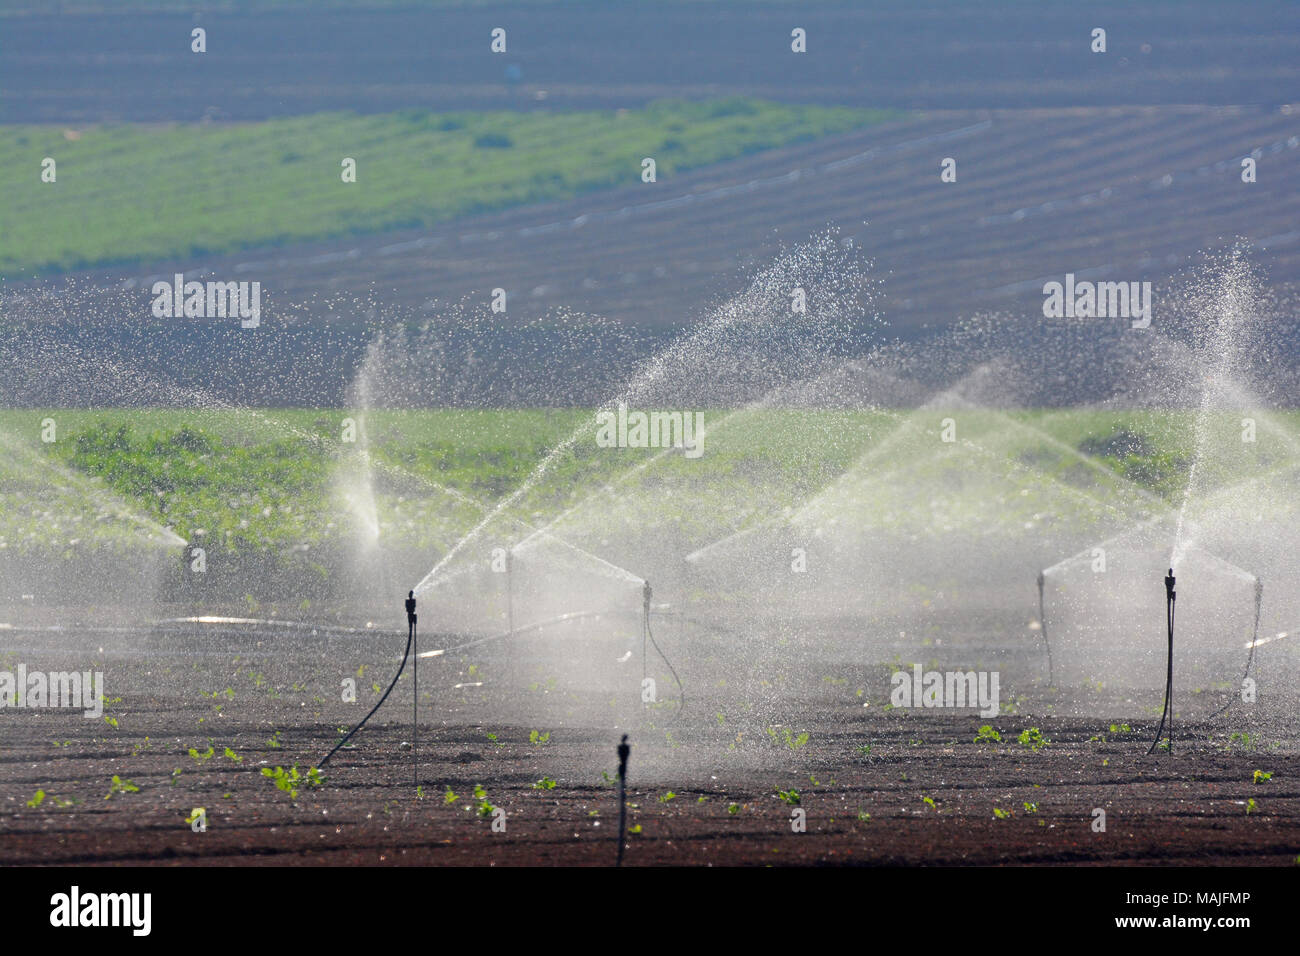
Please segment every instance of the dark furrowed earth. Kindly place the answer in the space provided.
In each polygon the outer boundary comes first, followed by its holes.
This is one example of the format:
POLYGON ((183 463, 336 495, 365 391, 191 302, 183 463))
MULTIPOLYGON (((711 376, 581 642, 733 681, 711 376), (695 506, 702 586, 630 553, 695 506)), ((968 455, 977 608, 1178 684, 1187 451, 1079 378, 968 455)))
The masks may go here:
MULTIPOLYGON (((763 5, 674 4, 296 14, 151 14, 1 17, 0 120, 37 123, 239 122, 322 111, 626 108, 664 97, 750 96, 925 111, 895 123, 743 157, 694 172, 598 193, 412 230, 5 284, 25 332, 102 356, 140 335, 159 378, 240 403, 339 405, 378 322, 417 322, 484 306, 488 289, 508 285, 512 320, 578 309, 659 334, 698 321, 788 245, 835 226, 838 240, 872 260, 889 336, 919 337, 974 315, 1041 316, 1043 284, 1069 273, 1157 283, 1243 236, 1280 299, 1300 288, 1300 194, 1290 187, 1300 155, 1300 10, 1281 4, 1195 2, 1146 7, 1032 4, 991 13, 974 3, 763 5), (265 277, 268 319, 247 363, 218 348, 188 349, 216 324, 144 328, 150 279, 174 274, 265 277), (186 40, 195 23, 208 29, 210 54, 195 59, 186 40), (487 53, 488 30, 509 27, 510 55, 487 53), (1098 24, 1110 30, 1110 52, 1091 55, 1087 36, 1098 24), (808 29, 809 55, 791 60, 792 26, 808 29), (53 318, 24 307, 54 289, 53 318), (940 161, 957 158, 958 182, 940 181, 940 161), (1258 159, 1258 181, 1241 181, 1242 157, 1258 159)), ((127 608, 0 609, 0 669, 103 671, 104 710, 0 709, 0 865, 612 864, 618 816, 615 745, 630 737, 628 865, 1297 864, 1300 856, 1295 680, 1259 661, 1260 703, 1220 709, 1242 671, 1235 657, 1215 686, 1176 696, 1173 753, 1147 754, 1161 708, 1160 688, 1047 687, 1041 651, 1016 587, 997 593, 997 628, 964 618, 965 634, 944 634, 943 664, 1001 671, 1003 702, 995 715, 892 707, 890 673, 940 654, 933 645, 860 635, 861 621, 825 633, 814 620, 664 627, 658 636, 686 688, 650 653, 660 699, 645 706, 635 618, 563 627, 420 660, 418 747, 411 723, 414 676, 409 668, 373 720, 314 777, 309 770, 379 699, 401 660, 400 611, 325 625, 175 621, 197 609, 151 605, 116 566, 127 608)), ((287 599, 283 607, 221 610, 284 620, 307 612, 287 599)), ((420 649, 448 649, 464 638, 429 630, 420 649)), ((58 403, 37 376, 22 402, 58 403)))
MULTIPOLYGON (((896 333, 949 323, 982 310, 1040 311, 1043 281, 1072 272, 1125 269, 1124 276, 1158 280, 1190 265, 1198 252, 1230 245, 1238 236, 1257 242, 1259 263, 1277 284, 1300 280, 1300 236, 1294 228, 1299 198, 1287 187, 1300 155, 1300 114, 1255 108, 1125 109, 1097 108, 1050 114, 1029 111, 937 113, 726 162, 664 180, 465 220, 432 230, 406 231, 160 266, 127 279, 146 311, 148 282, 176 271, 274 275, 273 292, 283 303, 307 302, 314 294, 381 293, 385 306, 424 310, 485 295, 507 275, 512 314, 532 316, 560 306, 651 326, 688 322, 781 250, 831 225, 869 261, 884 284, 879 302, 896 333), (1259 149, 1271 173, 1252 185, 1240 182, 1240 158, 1259 149), (939 183, 939 160, 946 155, 959 157, 957 184, 939 183)), ((311 313, 296 307, 266 320, 298 322, 311 313)), ((105 284, 121 272, 92 275, 105 284)))
MULTIPOLYGON (((643 710, 636 699, 641 649, 624 638, 553 635, 563 645, 493 643, 420 662, 419 798, 414 790, 409 669, 381 711, 326 767, 319 787, 306 772, 372 704, 395 670, 404 638, 392 631, 350 636, 188 627, 114 634, 84 633, 57 652, 22 648, 28 667, 103 669, 107 685, 105 719, 85 720, 78 711, 8 711, 0 750, 0 864, 611 864, 617 847, 616 744, 622 732, 631 736, 626 864, 1292 864, 1300 851, 1299 760, 1278 741, 1294 739, 1295 696, 1274 698, 1270 709, 1208 717, 1219 701, 1193 701, 1178 710, 1174 754, 1146 755, 1160 701, 1154 692, 1113 692, 1094 716, 1055 716, 1063 691, 1042 687, 1036 651, 1027 643, 1001 654, 1004 683, 1017 694, 997 717, 888 709, 888 672, 821 649, 766 657, 745 682, 736 647, 699 644, 675 662, 687 686, 685 710, 667 673, 658 705, 643 710), (263 774, 281 767, 300 771, 294 796, 263 774), (1034 726, 1049 743, 1037 751, 1018 742, 1018 733, 1034 726), (359 703, 340 702, 341 675, 356 678, 359 703), (1001 734, 998 743, 974 741, 986 723, 1001 734), (197 833, 187 821, 201 806, 207 829, 197 833), (1105 811, 1105 832, 1094 830, 1097 808, 1105 811), (794 832, 801 809, 807 832, 794 832)), ((41 643, 40 635, 18 631, 9 646, 41 643)), ((420 648, 447 643, 431 634, 420 648)), ((674 656, 679 642, 660 638, 674 656)))
POLYGON ((43 12, 6 17, 6 55, 0 62, 0 116, 10 122, 244 120, 338 109, 372 112, 401 105, 437 109, 515 108, 528 105, 630 107, 664 95, 694 97, 744 94, 786 100, 928 109, 1081 105, 1293 102, 1300 78, 1296 8, 1275 3, 1160 2, 1138 9, 1130 4, 1015 3, 1001 9, 944 0, 919 3, 856 4, 698 3, 441 6, 428 10, 293 11, 56 15, 43 12), (209 33, 208 53, 197 59, 189 51, 189 30, 197 24, 209 33), (808 54, 793 61, 788 57, 792 27, 806 29, 808 54), (492 28, 507 28, 507 54, 486 56, 492 28), (1100 25, 1109 31, 1106 57, 1090 53, 1090 32, 1100 25), (518 82, 506 83, 506 64, 520 69, 518 82))
MULTIPOLYGON (((747 285, 754 271, 780 252, 832 226, 839 240, 869 262, 880 287, 871 307, 888 317, 888 336, 919 339, 974 315, 1042 316, 1044 283, 1073 274, 1153 281, 1157 322, 1173 318, 1166 296, 1206 254, 1248 240, 1254 260, 1282 301, 1300 289, 1300 231, 1295 230, 1298 194, 1287 187, 1300 155, 1300 123, 1287 111, 1254 109, 1137 109, 1083 109, 1054 116, 1032 111, 941 113, 749 157, 662 181, 453 223, 445 226, 151 266, 137 275, 101 272, 72 277, 69 296, 85 314, 114 320, 100 329, 60 318, 27 298, 58 293, 69 280, 9 283, 8 301, 33 335, 75 339, 88 349, 147 351, 172 374, 241 403, 289 404, 337 402, 364 353, 375 321, 407 321, 487 308, 488 294, 506 275, 512 322, 543 319, 565 309, 606 316, 640 330, 680 330, 747 285), (216 322, 155 329, 148 315, 150 283, 179 271, 191 275, 271 275, 264 324, 270 334, 292 329, 292 348, 259 345, 234 364, 222 352, 252 339, 186 350, 186 338, 220 331, 216 322), (1239 157, 1258 152, 1269 173, 1252 184, 1241 183, 1239 157), (940 184, 937 168, 943 156, 959 156, 958 184, 940 184), (304 386, 303 353, 316 355, 320 371, 304 386)), ((499 331, 503 353, 526 350, 506 324, 499 331)), ((1293 351, 1296 330, 1279 325, 1274 336, 1293 351)), ((58 401, 57 396, 34 394, 30 401, 58 401)))
MULTIPOLYGON (((6 18, 7 50, 0 67, 0 103, 7 121, 61 122, 245 120, 323 110, 633 108, 655 98, 750 96, 925 111, 903 121, 756 154, 643 185, 630 167, 629 186, 413 230, 246 250, 239 254, 84 272, 53 280, 11 276, 5 298, 31 334, 75 340, 90 351, 147 350, 159 366, 222 397, 265 404, 339 404, 378 322, 416 322, 486 309, 492 288, 506 289, 513 323, 574 310, 663 335, 700 321, 783 249, 829 227, 871 263, 890 337, 921 338, 975 315, 1041 315, 1043 284, 1069 274, 1154 282, 1158 322, 1168 317, 1167 291, 1204 254, 1244 239, 1280 299, 1300 289, 1300 243, 1294 175, 1300 152, 1294 10, 1279 4, 1223 8, 1207 3, 1089 8, 1032 4, 1033 16, 941 2, 896 8, 677 5, 411 11, 212 16, 210 52, 200 62, 168 38, 191 20, 166 14, 6 18), (149 283, 177 272, 193 277, 247 275, 264 281, 266 339, 292 328, 293 348, 259 347, 233 364, 222 359, 225 341, 192 351, 186 343, 223 327, 205 319, 159 330, 149 316, 149 283), (816 41, 795 68, 782 53, 795 15, 816 41), (485 54, 487 32, 508 12, 511 55, 485 54), (1086 51, 1094 19, 1107 21, 1112 49, 1103 57, 1086 51), (505 59, 523 68, 517 89, 502 82, 505 59), (939 181, 944 157, 958 160, 956 183, 939 181), (1258 162, 1257 181, 1241 182, 1241 158, 1258 162), (28 302, 52 290, 59 300, 53 311, 28 302), (383 57, 355 58, 362 48, 382 49, 383 57)), ((504 327, 501 349, 514 354, 527 349, 504 327)), ((1294 352, 1295 328, 1276 331, 1294 352)))

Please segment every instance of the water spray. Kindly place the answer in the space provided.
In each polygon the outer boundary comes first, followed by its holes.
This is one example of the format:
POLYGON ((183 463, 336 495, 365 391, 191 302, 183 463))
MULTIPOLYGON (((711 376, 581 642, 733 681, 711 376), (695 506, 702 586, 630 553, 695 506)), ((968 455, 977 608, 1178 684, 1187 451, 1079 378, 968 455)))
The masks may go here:
MULTIPOLYGON (((416 627, 417 621, 415 592, 409 591, 405 604, 408 620, 408 638, 405 651, 397 672, 392 681, 379 700, 367 715, 327 753, 317 765, 318 770, 324 766, 338 750, 342 747, 364 726, 383 704, 399 680, 416 640, 416 627)), ((416 727, 418 733, 418 695, 415 704, 416 727)), ((418 756, 416 766, 416 784, 418 789, 418 756)))
POLYGON ((1045 612, 1045 571, 1041 570, 1037 576, 1037 581, 1040 617, 1039 616, 1040 631, 1046 652, 1049 671, 1048 687, 1055 686, 1050 645, 1048 639, 1045 612))
POLYGON ((616 867, 621 867, 624 849, 626 826, 626 808, 625 791, 627 764, 630 753, 630 747, 628 743, 628 736, 624 734, 617 749, 617 753, 619 761, 618 769, 619 791, 619 809, 618 840, 616 867))
POLYGON ((1173 648, 1176 593, 1175 587, 1176 581, 1171 567, 1164 580, 1167 594, 1167 632, 1168 636, 1167 655, 1167 675, 1164 706, 1159 727, 1148 753, 1154 752, 1162 736, 1165 735, 1166 717, 1168 721, 1167 741, 1169 752, 1172 753, 1172 704, 1173 682, 1173 648))

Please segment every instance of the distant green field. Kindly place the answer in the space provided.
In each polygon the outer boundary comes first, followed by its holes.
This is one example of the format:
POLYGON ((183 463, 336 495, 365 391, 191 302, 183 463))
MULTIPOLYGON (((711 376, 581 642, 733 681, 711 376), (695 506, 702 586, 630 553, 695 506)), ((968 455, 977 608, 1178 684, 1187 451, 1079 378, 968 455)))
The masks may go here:
POLYGON ((568 198, 597 188, 640 183, 642 158, 654 157, 659 187, 646 185, 648 199, 676 172, 783 145, 866 126, 901 114, 886 111, 785 105, 745 98, 703 103, 664 101, 627 111, 434 113, 416 110, 376 115, 327 113, 244 124, 131 124, 69 129, 48 126, 0 125, 0 171, 7 185, 0 193, 0 275, 11 277, 113 264, 230 252, 242 248, 430 225, 460 216, 541 201, 568 198), (41 182, 42 161, 48 156, 56 161, 57 182, 41 182), (342 182, 342 159, 356 160, 356 183, 342 182))
MULTIPOLYGON (((346 539, 356 519, 359 487, 384 542, 436 552, 453 544, 490 509, 523 488, 507 511, 511 531, 539 525, 570 511, 588 531, 652 517, 697 548, 742 527, 795 515, 812 502, 870 525, 927 533, 941 519, 945 527, 1018 527, 1018 521, 1060 517, 1083 521, 1104 508, 1108 518, 1179 503, 1197 441, 1191 412, 1062 410, 952 411, 705 410, 705 454, 696 460, 655 450, 598 448, 591 413, 575 410, 375 411, 363 416, 343 410, 190 411, 62 410, 0 411, 0 549, 55 551, 113 533, 134 535, 141 521, 168 528, 185 540, 205 539, 233 552, 278 554, 346 539), (941 442, 940 426, 951 415, 958 442, 941 442), (346 418, 359 418, 358 443, 345 441, 346 418), (54 422, 54 442, 40 440, 47 419, 54 422), (539 474, 537 466, 558 446, 562 448, 539 474)), ((1199 476, 1211 488, 1284 471, 1291 476, 1300 463, 1300 413, 1260 411, 1257 442, 1241 443, 1239 413, 1216 418, 1199 476)))

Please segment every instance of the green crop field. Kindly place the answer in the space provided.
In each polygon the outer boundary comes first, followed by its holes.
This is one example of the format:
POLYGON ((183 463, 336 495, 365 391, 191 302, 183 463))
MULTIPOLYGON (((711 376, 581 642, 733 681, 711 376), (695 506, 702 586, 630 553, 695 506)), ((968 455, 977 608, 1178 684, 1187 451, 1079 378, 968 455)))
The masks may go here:
POLYGON ((0 170, 9 186, 0 195, 0 274, 9 277, 146 260, 230 252, 242 248, 430 225, 460 216, 541 201, 568 198, 597 188, 640 183, 642 158, 654 157, 659 184, 678 172, 749 153, 870 125, 898 115, 887 111, 784 105, 749 99, 702 102, 659 101, 643 109, 618 111, 435 113, 417 110, 375 115, 327 113, 242 124, 130 124, 82 128, 0 125, 0 170), (42 182, 40 172, 46 156, 56 160, 56 182, 42 182), (356 182, 343 182, 343 159, 356 160, 356 182))
MULTIPOLYGON (((392 546, 442 552, 503 501, 507 527, 519 531, 567 513, 583 529, 653 519, 676 528, 690 545, 701 546, 740 528, 793 515, 821 499, 870 526, 924 529, 935 520, 935 498, 950 499, 943 527, 1016 527, 1020 509, 1080 520, 1178 504, 1189 476, 1188 448, 1196 447, 1195 418, 1191 412, 1063 410, 845 410, 705 410, 705 449, 697 460, 655 449, 598 448, 592 412, 576 410, 443 410, 350 412, 345 410, 52 410, 0 411, 0 549, 48 554, 164 527, 186 541, 205 540, 228 551, 280 556, 349 540, 360 505, 372 509, 378 538, 392 546), (942 422, 951 416, 958 431, 955 444, 940 441, 942 422), (359 440, 347 441, 350 419, 359 440)), ((1237 414, 1216 420, 1203 444, 1200 480, 1212 488, 1297 468, 1300 413, 1260 411, 1257 442, 1241 443, 1237 414)))

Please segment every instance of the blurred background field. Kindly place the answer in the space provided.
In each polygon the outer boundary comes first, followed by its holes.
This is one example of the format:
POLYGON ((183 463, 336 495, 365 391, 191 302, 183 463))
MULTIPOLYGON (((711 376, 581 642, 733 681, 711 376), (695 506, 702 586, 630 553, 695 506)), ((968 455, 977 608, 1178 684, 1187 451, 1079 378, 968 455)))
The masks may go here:
POLYGON ((328 113, 235 124, 120 124, 69 129, 49 126, 0 125, 0 170, 13 171, 11 186, 0 194, 0 276, 12 277, 170 258, 223 254, 242 249, 430 226, 454 218, 532 203, 569 198, 637 178, 643 157, 655 157, 659 176, 863 127, 900 115, 892 111, 776 104, 744 97, 705 103, 659 101, 640 109, 611 111, 434 113, 420 109, 373 115, 328 113), (52 185, 17 171, 39 169, 45 156, 57 158, 57 182, 52 185), (356 182, 342 182, 343 158, 356 160, 356 182))
MULTIPOLYGON (((447 547, 490 509, 519 489, 548 451, 576 433, 580 438, 511 508, 521 521, 541 524, 581 502, 594 511, 639 498, 656 500, 666 524, 711 513, 715 525, 696 528, 701 537, 738 530, 730 520, 754 525, 783 516, 842 479, 887 472, 903 483, 923 485, 942 469, 940 423, 951 415, 975 447, 1047 481, 1091 489, 1101 468, 1114 474, 1113 487, 1131 496, 1136 488, 1175 506, 1186 483, 1194 411, 988 410, 913 410, 704 409, 705 454, 691 461, 675 450, 597 448, 593 412, 573 409, 423 410, 267 409, 263 410, 37 409, 0 411, 0 430, 9 453, 3 469, 0 548, 60 553, 97 532, 89 518, 79 524, 45 520, 49 476, 62 476, 65 489, 58 506, 77 503, 79 486, 102 488, 124 510, 190 541, 205 539, 235 553, 303 556, 297 549, 348 538, 354 519, 339 475, 362 468, 373 490, 381 541, 416 548, 447 547), (342 440, 347 421, 360 422, 361 443, 342 440), (41 422, 55 421, 57 441, 41 442, 41 422), (900 446, 895 433, 915 428, 917 437, 900 446), (747 503, 746 516, 736 520, 738 502, 747 503), (877 443, 888 457, 870 459, 877 443)), ((1290 461, 1275 442, 1245 446, 1243 469, 1279 467, 1290 461)), ((1267 412, 1267 420, 1300 432, 1300 412, 1267 412)), ((874 505, 864 499, 862 520, 870 522, 874 505)))

